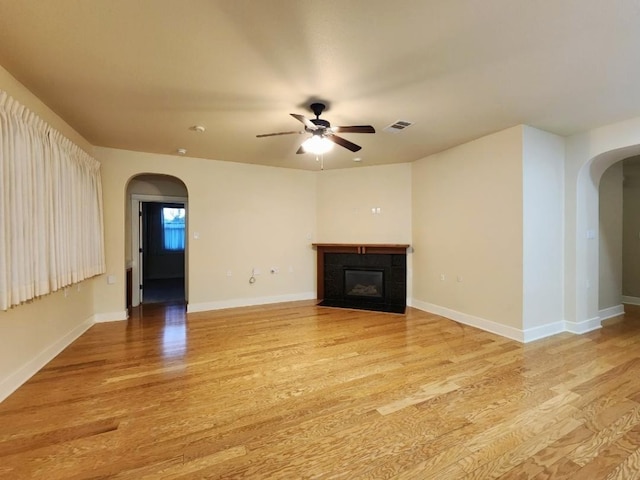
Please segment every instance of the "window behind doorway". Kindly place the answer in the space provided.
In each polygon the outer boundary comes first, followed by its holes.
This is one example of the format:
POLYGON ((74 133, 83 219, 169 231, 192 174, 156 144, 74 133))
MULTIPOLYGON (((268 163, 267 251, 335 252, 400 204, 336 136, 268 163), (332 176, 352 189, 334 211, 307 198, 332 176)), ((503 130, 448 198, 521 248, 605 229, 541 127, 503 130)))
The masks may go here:
POLYGON ((162 226, 163 246, 164 250, 173 251, 184 251, 185 245, 185 209, 183 208, 163 206, 161 218, 162 226))

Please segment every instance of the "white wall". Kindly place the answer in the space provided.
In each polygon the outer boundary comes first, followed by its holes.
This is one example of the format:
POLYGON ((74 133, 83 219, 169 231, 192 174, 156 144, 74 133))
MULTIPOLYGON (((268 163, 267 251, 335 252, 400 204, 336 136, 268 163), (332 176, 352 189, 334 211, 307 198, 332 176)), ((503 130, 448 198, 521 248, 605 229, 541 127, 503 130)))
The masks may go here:
MULTIPOLYGON (((0 402, 91 325, 93 312, 93 281, 89 280, 63 291, 54 293, 0 313, 0 402)), ((91 145, 6 71, 0 66, 0 88, 46 121, 89 153, 93 154, 91 145)))
POLYGON ((413 288, 414 306, 479 326, 515 338, 521 335, 523 303, 522 281, 523 237, 522 217, 523 213, 523 128, 518 126, 468 143, 414 162, 412 166, 412 180, 413 202, 412 207, 413 243, 413 288))
POLYGON ((623 168, 622 163, 618 162, 606 170, 602 176, 599 187, 599 307, 600 311, 613 307, 617 307, 621 305, 622 282, 622 242, 623 220, 623 168))
POLYGON ((563 278, 564 272, 563 262, 564 214, 564 138, 534 128, 525 126, 523 130, 523 306, 523 327, 527 334, 527 340, 564 330, 563 278))
POLYGON ((337 170, 328 170, 317 172, 317 243, 387 243, 408 244, 411 240, 411 164, 395 164, 382 166, 362 167, 337 170), (379 213, 372 213, 373 208, 380 209, 379 213))
POLYGON ((316 173, 312 172, 201 159, 97 148, 95 154, 102 164, 105 213, 106 258, 108 274, 116 275, 116 284, 99 283, 95 293, 96 310, 102 314, 121 311, 124 307, 125 229, 126 187, 129 179, 140 173, 155 173, 175 176, 184 182, 189 194, 188 255, 189 311, 193 311, 315 297, 315 253, 311 246, 316 226, 316 173), (255 284, 248 284, 253 268, 260 271, 255 284), (269 274, 271 266, 279 269, 277 274, 269 274))

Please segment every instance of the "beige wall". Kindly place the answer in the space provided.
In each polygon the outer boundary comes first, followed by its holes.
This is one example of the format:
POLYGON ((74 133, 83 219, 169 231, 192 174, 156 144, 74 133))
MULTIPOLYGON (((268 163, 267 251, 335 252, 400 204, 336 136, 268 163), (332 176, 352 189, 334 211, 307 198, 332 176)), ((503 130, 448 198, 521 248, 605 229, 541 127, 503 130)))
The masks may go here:
POLYGON ((640 299, 640 157, 624 160, 623 215, 623 237, 622 242, 623 246, 622 257, 622 294, 627 297, 633 297, 637 303, 640 299))
POLYGON ((522 167, 523 127, 514 127, 414 162, 412 178, 413 204, 412 220, 413 230, 413 297, 417 304, 441 307, 516 329, 522 329, 523 239, 522 220, 523 204, 522 167))
POLYGON ((599 309, 602 310, 607 308, 619 306, 621 302, 622 284, 622 259, 623 203, 623 176, 622 163, 620 162, 608 168, 601 177, 599 188, 599 309))
MULTIPOLYGON (((77 286, 70 287, 66 292, 60 291, 0 313, 0 401, 34 373, 89 326, 93 312, 93 281, 86 281, 77 286)), ((0 88, 46 121, 89 153, 93 153, 91 145, 0 66, 0 88)))
POLYGON ((315 296, 315 252, 310 248, 316 225, 316 173, 311 172, 209 160, 97 148, 95 154, 102 164, 105 213, 106 256, 108 273, 117 277, 113 286, 101 281, 96 289, 96 311, 103 314, 116 313, 124 309, 125 217, 126 188, 130 178, 141 173, 156 173, 175 176, 185 183, 189 196, 189 209, 187 253, 188 260, 189 308, 195 310, 300 298, 315 296), (248 284, 253 268, 260 271, 255 284, 248 284), (279 270, 277 274, 268 273, 273 266, 279 270))
POLYGON ((322 243, 393 243, 406 244, 411 242, 411 164, 398 164, 394 165, 365 167, 317 172, 317 234, 316 241, 322 243), (376 214, 371 210, 376 208, 376 214))

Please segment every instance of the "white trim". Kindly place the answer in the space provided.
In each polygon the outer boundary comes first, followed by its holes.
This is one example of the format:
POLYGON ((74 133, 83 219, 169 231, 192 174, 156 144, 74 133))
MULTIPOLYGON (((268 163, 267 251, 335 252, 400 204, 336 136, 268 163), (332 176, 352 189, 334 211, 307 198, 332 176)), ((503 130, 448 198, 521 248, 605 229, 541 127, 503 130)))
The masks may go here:
POLYGON ((587 333, 591 331, 596 330, 601 328, 601 321, 600 317, 596 317, 580 322, 565 321, 565 327, 566 331, 571 333, 578 334, 582 334, 587 333))
POLYGON ((128 319, 128 310, 124 310, 119 312, 115 312, 101 313, 93 315, 91 319, 92 319, 93 323, 103 323, 115 321, 120 321, 128 319))
POLYGON ((74 328, 27 362, 7 377, 0 381, 0 403, 26 382, 35 374, 85 332, 94 324, 93 319, 89 318, 74 328))
POLYGON ((516 328, 507 326, 485 319, 460 312, 444 307, 413 299, 412 304, 414 308, 439 315, 470 326, 521 342, 524 342, 524 332, 516 328))
MULTIPOLYGON (((522 343, 527 343, 564 332, 569 332, 575 334, 583 334, 601 328, 601 316, 597 317, 581 322, 559 321, 524 330, 504 325, 485 319, 453 310, 448 308, 413 299, 410 303, 414 308, 439 315, 463 324, 475 327, 485 331, 518 341, 522 343)), ((617 312, 618 307, 614 307, 617 312)))
POLYGON ((622 303, 623 304, 636 305, 640 305, 640 297, 629 296, 625 296, 623 295, 621 299, 622 303))
POLYGON ((599 311, 599 316, 601 321, 604 320, 622 315, 624 314, 624 305, 621 304, 616 306, 606 308, 599 311))
POLYGON ((240 307, 261 305, 286 302, 305 300, 311 300, 316 298, 316 292, 304 292, 306 293, 284 295, 265 297, 243 298, 234 299, 212 302, 196 303, 187 305, 187 313, 191 313, 240 307))
POLYGON ((566 321, 560 321, 530 328, 523 331, 523 342, 526 343, 541 339, 555 335, 566 331, 566 321))

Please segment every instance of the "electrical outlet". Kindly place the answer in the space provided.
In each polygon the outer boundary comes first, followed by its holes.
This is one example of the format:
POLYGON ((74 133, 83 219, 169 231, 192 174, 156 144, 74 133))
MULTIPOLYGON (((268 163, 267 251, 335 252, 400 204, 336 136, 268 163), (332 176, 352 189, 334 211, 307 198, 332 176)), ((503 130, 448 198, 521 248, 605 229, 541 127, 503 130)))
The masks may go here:
POLYGON ((441 281, 445 281, 446 277, 445 274, 440 274, 440 279, 441 281))
POLYGON ((231 270, 227 270, 226 275, 228 277, 232 277, 232 272, 231 270))

